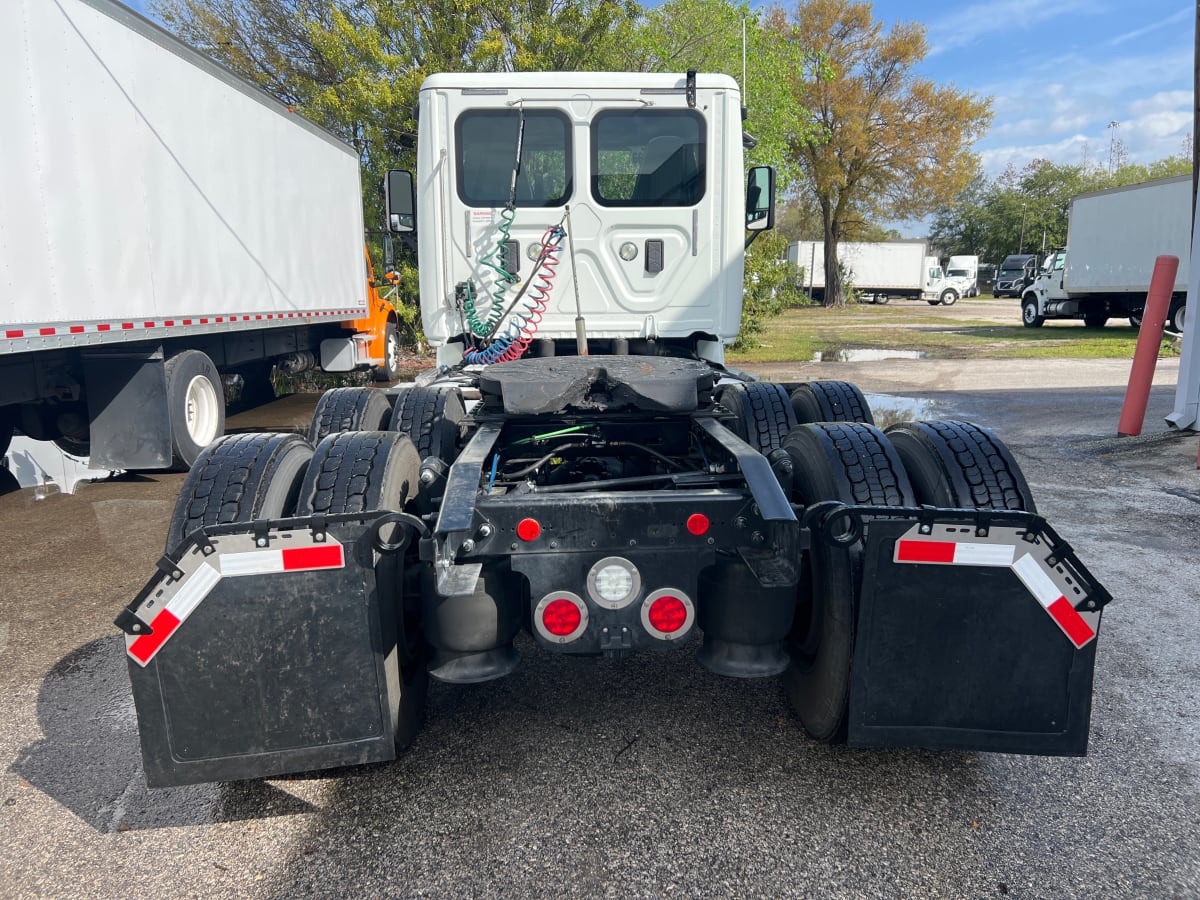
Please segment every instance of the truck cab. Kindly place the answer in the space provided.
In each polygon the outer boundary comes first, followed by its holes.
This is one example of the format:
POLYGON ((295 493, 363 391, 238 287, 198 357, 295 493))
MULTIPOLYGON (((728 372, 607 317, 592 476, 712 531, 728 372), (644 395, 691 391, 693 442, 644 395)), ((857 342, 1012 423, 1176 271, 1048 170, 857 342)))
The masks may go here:
POLYGON ((474 356, 507 339, 499 319, 507 317, 507 287, 534 279, 518 307, 510 347, 536 345, 542 354, 566 351, 582 336, 599 349, 628 349, 628 343, 669 345, 719 364, 741 325, 744 232, 769 226, 773 178, 767 169, 751 171, 746 193, 724 187, 743 183, 740 93, 728 76, 561 73, 552 85, 541 75, 518 73, 498 78, 476 74, 436 74, 425 81, 418 96, 421 130, 415 191, 404 203, 415 208, 423 327, 441 365, 498 361, 498 355, 474 356), (746 213, 745 197, 757 204, 757 213, 746 213))
POLYGON ((1006 257, 1002 262, 996 275, 995 286, 993 292, 995 297, 1021 297, 1026 289, 1033 281, 1037 268, 1037 256, 1033 254, 1014 254, 1006 257))

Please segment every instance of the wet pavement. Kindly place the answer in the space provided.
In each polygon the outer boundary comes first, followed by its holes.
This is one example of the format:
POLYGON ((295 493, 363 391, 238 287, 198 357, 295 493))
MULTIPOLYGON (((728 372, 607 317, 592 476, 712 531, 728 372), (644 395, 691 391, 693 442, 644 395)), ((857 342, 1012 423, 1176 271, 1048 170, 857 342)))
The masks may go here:
MULTIPOLYGON (((523 665, 505 680, 469 687, 432 686, 427 724, 411 752, 395 763, 297 778, 148 791, 143 783, 123 652, 111 619, 152 573, 182 475, 133 476, 38 500, 32 489, 0 497, 0 888, 5 897, 579 896, 1200 897, 1200 645, 1194 627, 1200 568, 1200 476, 1195 467, 1198 435, 1166 432, 1161 419, 1172 407, 1172 367, 1162 367, 1142 439, 1115 438, 1122 391, 1120 366, 1102 361, 933 362, 901 360, 866 364, 804 364, 776 369, 777 378, 846 378, 875 393, 930 403, 938 416, 970 419, 997 430, 1016 452, 1042 511, 1116 597, 1105 614, 1097 665, 1090 756, 1076 759, 824 747, 804 738, 774 679, 738 682, 711 675, 687 652, 598 661, 546 655, 522 641, 523 665)), ((312 400, 301 397, 250 414, 232 425, 287 430, 304 424, 312 400)))

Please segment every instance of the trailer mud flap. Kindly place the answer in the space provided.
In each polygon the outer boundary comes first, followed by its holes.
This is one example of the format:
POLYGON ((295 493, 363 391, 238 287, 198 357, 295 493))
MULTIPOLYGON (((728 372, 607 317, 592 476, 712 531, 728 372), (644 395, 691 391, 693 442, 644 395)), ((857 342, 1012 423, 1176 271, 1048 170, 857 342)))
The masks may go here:
POLYGON ((376 523, 359 521, 300 528, 264 528, 262 524, 205 529, 160 563, 162 571, 116 621, 124 632, 147 784, 154 787, 243 779, 395 759, 395 718, 399 700, 396 609, 402 554, 379 552, 376 523))
POLYGON ((907 519, 869 521, 865 528, 862 582, 852 676, 848 741, 853 746, 900 746, 1057 755, 1086 755, 1100 609, 1110 598, 1038 517, 1022 514, 1029 522, 990 527, 970 522, 965 512, 956 523, 920 523, 907 519))

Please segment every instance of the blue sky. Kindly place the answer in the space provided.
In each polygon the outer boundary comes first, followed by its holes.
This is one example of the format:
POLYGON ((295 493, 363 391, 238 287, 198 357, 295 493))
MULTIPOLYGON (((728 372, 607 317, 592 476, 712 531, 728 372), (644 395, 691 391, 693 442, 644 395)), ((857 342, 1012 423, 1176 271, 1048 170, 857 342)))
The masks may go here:
MULTIPOLYGON (((1009 162, 1019 167, 1038 157, 1069 164, 1089 160, 1104 166, 1108 164, 1112 122, 1131 162, 1148 162, 1181 152, 1192 123, 1193 34, 1195 7, 1185 0, 983 0, 960 2, 946 0, 877 0, 874 15, 883 22, 918 21, 926 27, 930 52, 918 71, 929 79, 993 98, 995 118, 989 133, 976 145, 987 175, 998 176, 1009 162)), ((143 12, 148 0, 125 0, 128 5, 143 12)))
POLYGON ((1184 140, 1192 130, 1194 4, 1177 0, 988 0, 955 3, 942 0, 880 0, 873 5, 876 17, 884 22, 917 21, 926 27, 930 53, 918 71, 932 80, 993 97, 995 118, 989 133, 976 145, 986 172, 995 177, 1010 162, 1019 167, 1038 157, 1069 164, 1089 160, 1107 166, 1112 133, 1109 122, 1119 122, 1115 132, 1124 145, 1130 162, 1148 162, 1182 152, 1184 140))

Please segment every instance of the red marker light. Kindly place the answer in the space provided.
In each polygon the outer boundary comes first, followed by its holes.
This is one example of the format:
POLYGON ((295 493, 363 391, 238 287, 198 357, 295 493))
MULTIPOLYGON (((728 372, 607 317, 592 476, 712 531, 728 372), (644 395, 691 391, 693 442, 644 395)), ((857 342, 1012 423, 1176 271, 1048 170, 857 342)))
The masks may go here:
POLYGON ((559 598, 550 602, 542 612, 542 621, 547 631, 556 636, 566 636, 572 634, 579 627, 582 617, 579 608, 570 600, 559 598))
POLYGON ((648 611, 647 616, 651 626, 661 632, 666 633, 673 633, 679 630, 687 621, 688 611, 682 600, 672 595, 664 595, 653 601, 648 611))
POLYGON ((686 529, 693 535, 699 536, 704 534, 708 531, 710 524, 708 517, 700 513, 696 513, 689 516, 686 522, 686 529))
POLYGON ((530 542, 537 539, 541 532, 541 528, 540 523, 536 520, 531 518, 527 518, 520 521, 516 528, 517 535, 522 541, 530 542))

